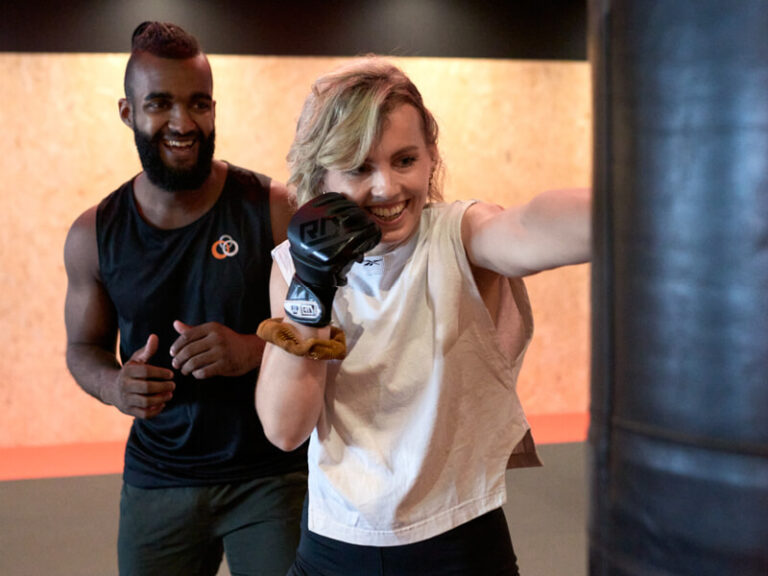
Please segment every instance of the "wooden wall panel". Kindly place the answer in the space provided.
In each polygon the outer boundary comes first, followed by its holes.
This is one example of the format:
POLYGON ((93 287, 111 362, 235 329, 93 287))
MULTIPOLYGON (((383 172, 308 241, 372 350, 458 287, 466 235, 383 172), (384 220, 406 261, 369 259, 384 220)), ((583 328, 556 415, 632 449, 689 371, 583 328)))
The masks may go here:
MULTIPOLYGON (((131 421, 112 408, 101 405, 79 389, 65 368, 63 310, 66 281, 61 253, 66 233, 74 218, 140 169, 131 133, 118 119, 117 99, 121 96, 125 54, 46 54, 0 53, 0 122, 5 136, 0 162, 0 336, 0 447, 123 440, 131 421)), ((591 125, 589 70, 586 62, 418 58, 395 59, 413 77, 441 125, 441 149, 447 165, 446 199, 477 198, 502 204, 522 202, 546 187, 590 185, 591 125)), ((217 157, 286 180, 285 158, 301 103, 314 77, 342 62, 344 58, 296 57, 211 56, 217 112, 217 157)), ((588 406, 589 310, 588 266, 579 266, 534 276, 527 281, 536 319, 536 333, 518 385, 528 413, 583 412, 588 406)))

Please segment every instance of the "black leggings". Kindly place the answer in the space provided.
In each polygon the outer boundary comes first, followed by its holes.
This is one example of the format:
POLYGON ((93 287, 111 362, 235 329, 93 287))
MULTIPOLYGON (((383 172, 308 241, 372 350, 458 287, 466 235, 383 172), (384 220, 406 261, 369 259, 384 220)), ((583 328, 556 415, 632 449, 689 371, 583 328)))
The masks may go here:
POLYGON ((381 547, 354 545, 327 538, 308 531, 306 521, 307 513, 305 504, 300 542, 296 560, 286 576, 520 576, 503 509, 497 509, 445 533, 424 541, 408 545, 381 547))

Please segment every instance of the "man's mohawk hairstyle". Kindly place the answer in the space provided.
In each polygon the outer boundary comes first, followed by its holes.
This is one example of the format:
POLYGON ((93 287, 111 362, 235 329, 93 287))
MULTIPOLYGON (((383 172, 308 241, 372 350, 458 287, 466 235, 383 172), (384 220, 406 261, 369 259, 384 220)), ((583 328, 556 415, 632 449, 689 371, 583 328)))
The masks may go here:
POLYGON ((146 52, 159 57, 182 59, 196 56, 201 50, 198 40, 179 26, 171 23, 151 21, 145 21, 138 25, 132 34, 131 53, 146 52))

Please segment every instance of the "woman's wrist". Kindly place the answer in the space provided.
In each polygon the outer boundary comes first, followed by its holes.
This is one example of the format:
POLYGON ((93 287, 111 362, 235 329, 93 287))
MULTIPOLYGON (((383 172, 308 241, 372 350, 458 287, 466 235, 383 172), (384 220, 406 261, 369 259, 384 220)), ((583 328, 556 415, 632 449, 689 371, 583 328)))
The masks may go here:
POLYGON ((342 359, 346 356, 346 345, 344 332, 338 328, 329 326, 317 327, 311 327, 294 322, 289 319, 275 318, 269 318, 260 324, 257 332, 258 336, 278 347, 292 354, 319 360, 342 359))

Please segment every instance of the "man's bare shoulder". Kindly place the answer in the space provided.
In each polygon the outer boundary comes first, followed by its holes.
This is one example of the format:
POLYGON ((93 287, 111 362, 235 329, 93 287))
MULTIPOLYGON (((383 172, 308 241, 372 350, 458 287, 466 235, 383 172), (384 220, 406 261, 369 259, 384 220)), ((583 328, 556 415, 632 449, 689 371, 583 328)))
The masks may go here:
POLYGON ((296 211, 297 207, 297 200, 295 191, 293 188, 273 179, 270 184, 270 202, 292 213, 296 211))
POLYGON ((92 273, 98 269, 98 256, 96 232, 96 220, 97 206, 92 206, 77 217, 69 229, 64 246, 64 256, 65 266, 69 273, 88 270, 92 273))
POLYGON ((296 211, 297 207, 296 193, 293 189, 278 181, 272 179, 270 187, 270 208, 273 232, 273 238, 276 246, 287 238, 287 228, 291 218, 296 211))

